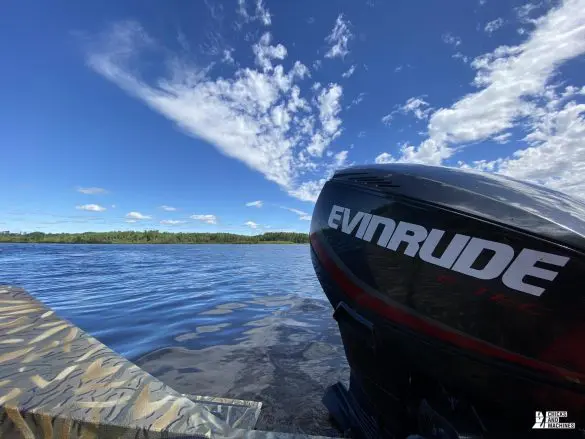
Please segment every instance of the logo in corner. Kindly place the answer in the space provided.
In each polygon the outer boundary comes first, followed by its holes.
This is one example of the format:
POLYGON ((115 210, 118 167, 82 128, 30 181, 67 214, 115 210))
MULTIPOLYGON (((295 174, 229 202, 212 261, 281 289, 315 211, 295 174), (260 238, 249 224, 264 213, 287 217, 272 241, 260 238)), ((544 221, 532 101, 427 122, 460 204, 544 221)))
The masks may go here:
POLYGON ((544 414, 540 411, 535 411, 535 423, 532 429, 575 429, 575 423, 569 422, 560 422, 561 418, 567 418, 567 411, 546 411, 544 414))

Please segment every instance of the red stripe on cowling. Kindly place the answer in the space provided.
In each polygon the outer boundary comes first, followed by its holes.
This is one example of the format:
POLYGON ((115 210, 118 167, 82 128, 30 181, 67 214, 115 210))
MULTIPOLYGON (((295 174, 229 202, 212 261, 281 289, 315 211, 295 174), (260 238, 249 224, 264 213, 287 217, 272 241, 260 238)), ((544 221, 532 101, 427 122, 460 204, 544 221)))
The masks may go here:
POLYGON ((403 325, 418 332, 447 342, 458 347, 484 355, 513 363, 566 378, 577 379, 584 383, 585 375, 573 372, 520 355, 511 352, 475 338, 443 328, 437 324, 424 319, 385 302, 369 294, 356 285, 328 255, 322 244, 320 243, 316 233, 311 233, 310 240, 313 249, 326 270, 338 285, 355 303, 389 319, 393 322, 403 325))

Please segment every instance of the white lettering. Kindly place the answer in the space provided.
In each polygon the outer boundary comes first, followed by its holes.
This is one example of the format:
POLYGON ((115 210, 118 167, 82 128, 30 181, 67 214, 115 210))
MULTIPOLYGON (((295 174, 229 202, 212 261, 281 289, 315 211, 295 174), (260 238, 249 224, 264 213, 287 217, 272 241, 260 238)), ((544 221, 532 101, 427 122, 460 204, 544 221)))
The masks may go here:
POLYGON ((351 235, 357 229, 355 236, 370 243, 381 224, 383 228, 376 244, 396 252, 402 242, 407 244, 404 255, 414 258, 418 252, 420 260, 484 280, 495 279, 502 274, 502 282, 509 288, 539 297, 546 289, 523 282, 526 275, 553 282, 559 272, 535 266, 539 262, 564 267, 571 258, 524 248, 515 259, 515 251, 510 245, 460 234, 456 234, 440 256, 433 255, 446 231, 432 228, 430 232, 423 226, 402 221, 397 223, 393 219, 366 213, 359 211, 351 218, 351 209, 333 204, 328 220, 329 227, 337 230, 341 224, 341 232, 351 235), (483 268, 471 268, 486 249, 493 253, 483 268))
POLYGON ((386 248, 396 251, 402 242, 407 242, 407 247, 404 253, 406 256, 415 257, 419 249, 419 243, 423 241, 427 238, 427 230, 422 226, 405 222, 400 222, 396 228, 396 230, 389 242, 386 248))
POLYGON ((555 279, 558 274, 558 272, 534 266, 538 262, 543 262, 561 267, 564 267, 570 258, 529 249, 523 249, 518 256, 506 271, 502 278, 502 282, 510 288, 536 296, 540 296, 546 289, 523 282, 525 276, 530 276, 551 281, 555 279))
POLYGON ((499 243, 478 238, 472 238, 455 263, 452 268, 455 271, 481 279, 487 280, 496 278, 502 273, 514 257, 514 252, 513 248, 505 244, 499 243), (484 250, 491 250, 495 252, 484 268, 480 269, 470 268, 484 250))
POLYGON ((377 244, 385 248, 396 226, 396 222, 391 219, 384 217, 373 215, 371 220, 365 233, 363 239, 366 241, 371 242, 372 238, 380 224, 384 225, 383 231, 378 240, 377 244))
POLYGON ((365 214, 365 215, 355 236, 360 239, 364 239, 363 238, 372 217, 372 215, 370 214, 365 214))
POLYGON ((328 224, 330 228, 334 229, 338 229, 339 225, 334 222, 334 221, 338 221, 342 219, 340 214, 345 211, 344 210, 345 208, 335 205, 333 205, 328 221, 328 224))
POLYGON ((419 253, 419 257, 424 261, 449 269, 463 250, 470 239, 470 237, 465 235, 456 234, 451 241, 440 257, 433 256, 433 253, 441 239, 445 233, 443 230, 436 229, 432 229, 422 246, 419 253))
POLYGON ((350 209, 345 208, 342 222, 342 232, 350 235, 363 218, 365 214, 364 212, 358 211, 354 216, 350 223, 348 225, 350 214, 350 209))

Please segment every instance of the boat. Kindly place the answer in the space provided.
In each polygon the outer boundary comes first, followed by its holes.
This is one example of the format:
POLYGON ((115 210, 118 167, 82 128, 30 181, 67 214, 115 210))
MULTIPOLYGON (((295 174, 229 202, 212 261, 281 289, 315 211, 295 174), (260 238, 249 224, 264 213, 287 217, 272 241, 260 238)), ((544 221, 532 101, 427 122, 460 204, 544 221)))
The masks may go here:
POLYGON ((323 400, 339 429, 357 438, 404 438, 410 435, 426 438, 548 437, 582 436, 585 425, 585 292, 582 285, 585 268, 585 203, 576 198, 541 186, 492 173, 427 165, 394 163, 381 165, 357 166, 339 170, 324 184, 315 206, 310 229, 311 257, 318 279, 333 308, 351 371, 349 389, 339 383, 329 388, 323 400))

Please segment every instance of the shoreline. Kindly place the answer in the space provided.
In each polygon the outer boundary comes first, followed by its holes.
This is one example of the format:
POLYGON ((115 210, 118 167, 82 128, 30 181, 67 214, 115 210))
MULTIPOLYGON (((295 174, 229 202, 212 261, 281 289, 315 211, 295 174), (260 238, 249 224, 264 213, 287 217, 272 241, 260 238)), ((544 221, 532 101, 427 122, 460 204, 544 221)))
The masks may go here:
POLYGON ((279 245, 308 245, 310 242, 272 241, 248 242, 73 242, 51 241, 4 241, 0 240, 0 244, 51 244, 74 245, 261 245, 265 244, 272 245, 276 244, 279 245))

